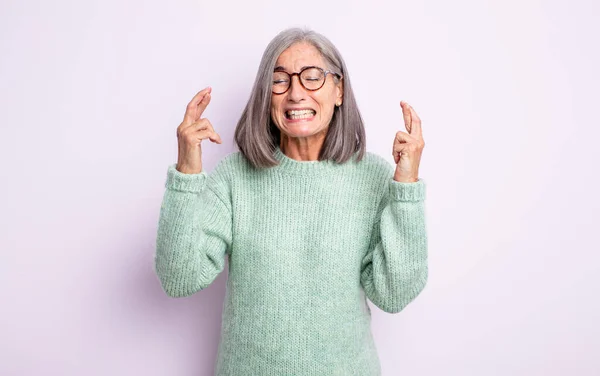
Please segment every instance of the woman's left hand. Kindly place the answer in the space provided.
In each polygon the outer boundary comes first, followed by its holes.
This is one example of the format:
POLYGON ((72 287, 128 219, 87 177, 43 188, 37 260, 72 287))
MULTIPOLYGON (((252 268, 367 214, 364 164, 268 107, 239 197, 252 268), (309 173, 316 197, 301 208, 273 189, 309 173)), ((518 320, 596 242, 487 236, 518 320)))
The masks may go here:
POLYGON ((422 152, 425 145, 422 135, 421 121, 412 107, 405 102, 401 101, 400 103, 402 110, 406 129, 408 130, 408 133, 401 131, 397 131, 394 141, 392 154, 396 164, 396 168, 394 176, 394 180, 400 182, 418 182, 418 171, 422 152))

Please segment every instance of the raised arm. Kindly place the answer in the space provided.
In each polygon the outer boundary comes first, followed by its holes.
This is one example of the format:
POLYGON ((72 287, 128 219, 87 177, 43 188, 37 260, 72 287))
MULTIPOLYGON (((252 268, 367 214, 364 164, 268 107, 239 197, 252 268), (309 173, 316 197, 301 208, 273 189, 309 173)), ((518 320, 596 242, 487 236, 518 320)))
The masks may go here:
POLYGON ((361 281, 366 294, 373 303, 386 312, 395 313, 399 312, 415 298, 425 287, 428 275, 427 254, 427 239, 425 215, 425 182, 417 177, 424 144, 421 121, 412 107, 402 100, 401 103, 405 126, 408 132, 398 131, 395 135, 392 154, 396 165, 393 175, 388 177, 388 189, 380 204, 378 216, 374 226, 369 249, 362 262, 361 281))

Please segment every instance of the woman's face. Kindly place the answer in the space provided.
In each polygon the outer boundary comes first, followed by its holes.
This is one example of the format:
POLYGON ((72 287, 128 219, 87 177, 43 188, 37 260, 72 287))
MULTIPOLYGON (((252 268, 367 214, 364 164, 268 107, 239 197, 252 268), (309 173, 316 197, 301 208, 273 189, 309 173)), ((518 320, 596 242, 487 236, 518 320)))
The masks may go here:
MULTIPOLYGON (((283 134, 289 137, 307 137, 326 132, 333 114, 336 103, 342 103, 343 88, 341 79, 336 85, 334 75, 327 74, 324 85, 319 90, 313 91, 306 90, 300 83, 297 75, 292 77, 289 89, 284 94, 272 94, 271 105, 271 118, 283 134), (293 109, 309 109, 315 112, 308 115, 295 116, 298 118, 290 117, 289 111, 293 109)), ((312 44, 301 42, 293 45, 280 54, 276 62, 274 70, 282 70, 290 74, 301 70, 304 66, 317 66, 327 71, 326 63, 317 49, 312 44)))

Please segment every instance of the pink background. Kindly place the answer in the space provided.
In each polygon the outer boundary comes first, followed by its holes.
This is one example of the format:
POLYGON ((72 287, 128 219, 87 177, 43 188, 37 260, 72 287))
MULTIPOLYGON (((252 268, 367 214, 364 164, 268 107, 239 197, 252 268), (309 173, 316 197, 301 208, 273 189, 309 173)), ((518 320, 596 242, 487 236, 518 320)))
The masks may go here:
POLYGON ((168 164, 177 161, 175 130, 192 95, 207 85, 213 86, 213 101, 205 113, 223 138, 223 145, 205 143, 204 160, 208 171, 233 148, 234 126, 248 97, 263 49, 276 33, 289 26, 309 26, 331 38, 344 55, 367 128, 368 150, 392 160, 391 148, 395 131, 404 129, 398 101, 407 100, 422 118, 425 146, 420 173, 428 184, 427 206, 431 276, 424 292, 400 314, 390 315, 373 307, 373 329, 385 375, 531 376, 600 374, 599 240, 598 115, 599 86, 598 3, 593 1, 429 1, 425 2, 307 1, 204 2, 190 1, 8 1, 0 4, 0 146, 2 169, 0 225, 0 375, 211 375, 215 361, 227 271, 204 291, 189 298, 171 299, 163 293, 153 270, 156 230, 168 164))

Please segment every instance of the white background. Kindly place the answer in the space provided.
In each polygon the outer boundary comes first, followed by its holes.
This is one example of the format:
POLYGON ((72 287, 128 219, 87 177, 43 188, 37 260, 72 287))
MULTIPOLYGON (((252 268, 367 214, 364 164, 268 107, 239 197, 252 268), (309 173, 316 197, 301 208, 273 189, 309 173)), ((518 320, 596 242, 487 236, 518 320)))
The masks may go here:
POLYGON ((211 375, 215 362, 227 270, 207 289, 189 298, 171 299, 164 294, 152 269, 157 223, 168 165, 177 161, 176 129, 193 94, 208 85, 213 87, 212 102, 205 113, 225 142, 221 145, 205 143, 203 158, 209 172, 224 155, 236 150, 231 136, 246 101, 265 47, 278 32, 290 26, 308 26, 330 38, 344 56, 366 126, 368 150, 392 160, 391 149, 395 132, 404 129, 399 102, 406 99, 422 118, 425 143, 419 174, 427 183, 430 278, 424 292, 400 314, 392 315, 373 308, 373 329, 385 375, 533 376, 600 374, 600 279, 598 131, 600 6, 595 1, 303 1, 210 2, 206 1, 3 1, 0 6, 0 160, 2 177, 0 191, 0 375, 211 375))

